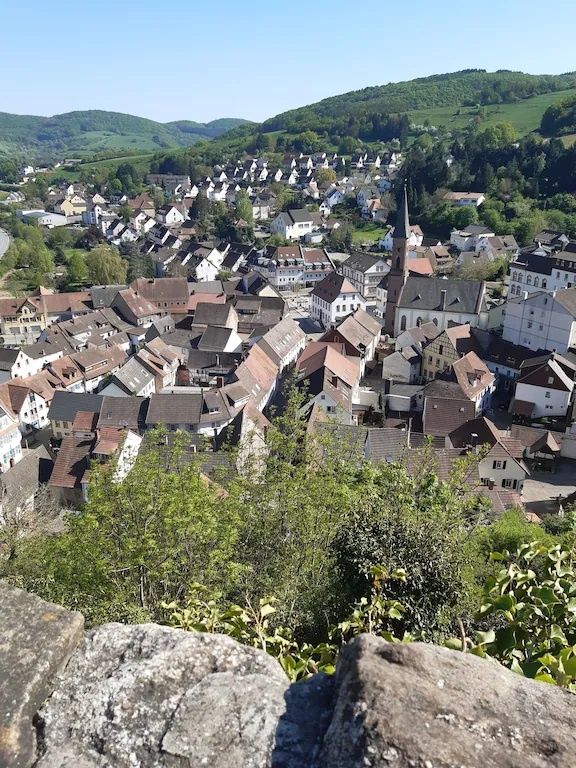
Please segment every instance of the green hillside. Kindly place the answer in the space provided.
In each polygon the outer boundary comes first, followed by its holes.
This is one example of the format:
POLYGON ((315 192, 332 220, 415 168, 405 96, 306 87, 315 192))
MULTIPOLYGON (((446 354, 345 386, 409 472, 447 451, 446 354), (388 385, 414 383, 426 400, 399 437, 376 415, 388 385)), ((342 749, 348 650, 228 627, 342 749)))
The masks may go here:
POLYGON ((576 72, 559 75, 530 75, 518 72, 504 71, 489 73, 483 70, 465 70, 460 72, 444 74, 380 86, 371 87, 328 98, 311 105, 283 113, 266 121, 263 125, 263 131, 283 130, 293 133, 310 130, 320 133, 337 133, 341 135, 353 135, 367 129, 374 116, 390 115, 446 107, 467 107, 511 104, 543 94, 551 95, 555 92, 576 87, 576 72))
POLYGON ((212 139, 221 135, 229 129, 248 122, 240 119, 226 118, 204 123, 189 121, 180 121, 164 124, 151 120, 126 114, 96 110, 71 112, 47 118, 43 117, 0 113, 0 152, 15 154, 23 153, 44 159, 69 154, 84 156, 111 150, 132 150, 140 152, 189 146, 202 139, 212 139))
POLYGON ((472 120, 479 120, 482 127, 486 127, 503 122, 510 122, 521 136, 540 129, 542 117, 547 112, 551 105, 570 97, 576 97, 576 89, 567 89, 560 91, 550 92, 513 102, 488 105, 480 107, 434 107, 426 109, 411 110, 407 113, 411 122, 415 124, 428 124, 438 127, 445 127, 453 131, 465 128, 472 120))

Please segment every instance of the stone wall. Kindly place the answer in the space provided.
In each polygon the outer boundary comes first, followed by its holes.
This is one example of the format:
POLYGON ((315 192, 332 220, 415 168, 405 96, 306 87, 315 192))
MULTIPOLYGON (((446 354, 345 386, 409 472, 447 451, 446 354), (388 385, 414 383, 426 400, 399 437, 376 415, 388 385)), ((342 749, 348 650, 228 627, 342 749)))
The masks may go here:
POLYGON ((208 766, 212 768, 345 768, 375 766, 390 768, 541 768, 576 766, 576 698, 558 689, 524 679, 490 661, 424 644, 392 645, 372 636, 362 636, 343 649, 334 678, 319 676, 290 686, 278 664, 263 652, 240 645, 226 636, 184 632, 152 624, 128 626, 112 623, 84 633, 82 617, 0 582, 0 768, 132 768, 208 766))

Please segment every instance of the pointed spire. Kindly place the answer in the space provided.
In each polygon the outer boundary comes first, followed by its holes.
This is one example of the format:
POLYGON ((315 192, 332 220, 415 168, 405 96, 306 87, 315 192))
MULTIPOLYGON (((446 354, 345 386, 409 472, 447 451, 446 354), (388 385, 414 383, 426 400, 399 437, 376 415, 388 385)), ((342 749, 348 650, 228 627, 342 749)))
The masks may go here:
POLYGON ((394 239, 401 239, 408 240, 410 235, 410 227, 408 209, 407 192, 406 183, 404 183, 403 196, 403 204, 401 203, 398 208, 397 217, 394 233, 394 239))

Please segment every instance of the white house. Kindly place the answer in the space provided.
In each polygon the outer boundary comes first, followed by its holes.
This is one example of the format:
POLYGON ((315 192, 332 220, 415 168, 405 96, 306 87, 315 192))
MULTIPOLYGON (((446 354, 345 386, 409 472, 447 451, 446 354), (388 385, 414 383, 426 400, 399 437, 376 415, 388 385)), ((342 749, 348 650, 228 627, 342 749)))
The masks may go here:
POLYGON ((358 252, 351 255, 344 261, 341 267, 342 274, 351 282, 356 289, 364 298, 369 305, 375 305, 377 300, 377 287, 383 276, 389 272, 390 268, 387 262, 382 258, 365 253, 358 252))
POLYGON ((279 213, 272 221, 270 229, 272 234, 280 234, 284 239, 291 240, 298 240, 302 239, 309 233, 321 226, 321 216, 317 213, 311 213, 305 209, 295 209, 279 213))
MULTIPOLYGON (((424 236, 422 231, 419 225, 410 225, 410 234, 407 243, 409 249, 420 247, 422 244, 424 236)), ((386 251, 392 251, 393 247, 394 231, 395 227, 390 227, 385 236, 379 240, 378 246, 386 251)))
POLYGON ((451 231, 450 238, 450 242, 458 251, 476 251, 483 240, 495 237, 495 233, 487 227, 480 225, 471 225, 462 230, 456 229, 451 231))
POLYGON ((520 377, 516 384, 515 396, 510 408, 513 413, 523 410, 528 414, 531 410, 531 418, 535 419, 550 416, 564 417, 567 413, 571 402, 574 390, 574 380, 576 376, 576 365, 560 355, 553 354, 543 357, 535 358, 524 361, 521 366, 520 377), (524 408, 518 406, 518 401, 524 404, 524 408), (532 405, 531 409, 527 405, 532 405))
POLYGON ((548 248, 537 245, 522 250, 510 263, 508 273, 509 297, 516 297, 540 291, 545 291, 552 293, 559 289, 570 288, 576 286, 576 253, 569 249, 575 244, 569 244, 568 249, 554 253, 548 248))
POLYGON ((21 438, 21 434, 16 416, 11 411, 9 404, 0 403, 0 471, 5 472, 22 458, 21 438))
POLYGON ((541 290, 528 295, 526 292, 522 297, 509 298, 505 306, 502 323, 503 338, 507 341, 536 350, 548 350, 563 353, 576 344, 576 288, 556 290, 551 294, 541 290))
POLYGON ((456 206, 463 207, 480 207, 485 201, 486 197, 484 193, 468 192, 457 192, 449 191, 444 196, 444 200, 456 206))
POLYGON ((17 212, 17 215, 23 220, 29 222, 35 222, 40 226, 44 226, 48 228, 52 228, 60 226, 65 226, 68 224, 68 220, 66 216, 61 214, 35 209, 37 210, 22 210, 17 212))
POLYGON ((167 226, 172 226, 184 222, 185 218, 181 211, 173 205, 168 204, 163 206, 156 211, 156 219, 167 226))
POLYGON ((347 278, 336 272, 332 272, 317 284, 311 293, 310 314, 312 318, 328 328, 332 328, 344 318, 358 309, 366 310, 366 302, 363 297, 347 278))

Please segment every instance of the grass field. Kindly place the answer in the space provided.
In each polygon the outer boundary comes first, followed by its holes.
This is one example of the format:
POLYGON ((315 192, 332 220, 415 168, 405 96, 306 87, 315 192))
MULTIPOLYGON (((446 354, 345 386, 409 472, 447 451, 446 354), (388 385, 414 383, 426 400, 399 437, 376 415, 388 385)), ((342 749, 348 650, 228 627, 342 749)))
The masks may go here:
MULTIPOLYGON (((519 135, 525 135, 539 128, 541 119, 547 107, 558 102, 567 97, 576 95, 576 90, 571 89, 536 96, 531 98, 510 104, 495 105, 486 107, 486 118, 482 120, 481 126, 485 127, 502 122, 509 122, 513 124, 519 135)), ((478 113, 477 108, 467 107, 456 108, 452 107, 437 107, 409 112, 410 120, 417 124, 423 124, 427 119, 432 126, 460 129, 465 127, 478 113)))
POLYGON ((142 166, 142 170, 147 170, 148 164, 154 153, 140 153, 138 154, 121 156, 81 163, 77 166, 77 170, 60 167, 46 174, 45 177, 48 181, 52 178, 57 177, 65 178, 71 181, 78 181, 81 170, 89 171, 100 169, 107 171, 117 167, 120 163, 129 162, 138 168, 140 163, 142 166))
POLYGON ((386 234, 387 228, 381 226, 372 222, 367 222, 365 225, 355 228, 352 234, 352 241, 354 245, 360 245, 364 243, 372 244, 376 242, 386 234))

